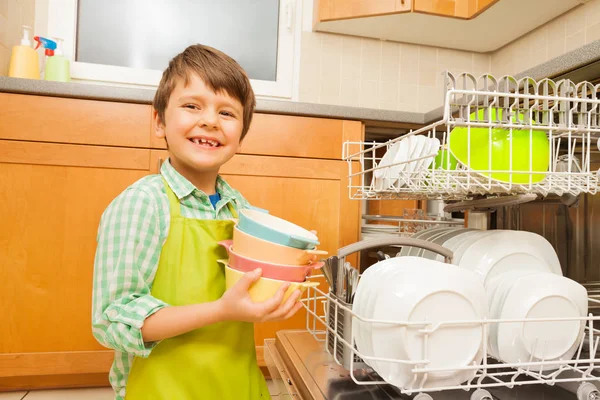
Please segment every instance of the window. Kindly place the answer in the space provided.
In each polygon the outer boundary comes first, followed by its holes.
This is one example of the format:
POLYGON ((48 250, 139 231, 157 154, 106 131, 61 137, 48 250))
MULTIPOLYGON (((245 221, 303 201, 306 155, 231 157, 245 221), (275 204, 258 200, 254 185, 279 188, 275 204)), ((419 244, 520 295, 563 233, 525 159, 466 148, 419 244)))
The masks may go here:
POLYGON ((292 0, 102 0, 49 0, 49 35, 64 38, 64 55, 73 61, 71 74, 74 80, 153 86, 158 85, 162 72, 171 58, 190 44, 201 43, 220 49, 238 61, 247 72, 257 95, 270 97, 291 98, 299 34, 300 6, 292 0))

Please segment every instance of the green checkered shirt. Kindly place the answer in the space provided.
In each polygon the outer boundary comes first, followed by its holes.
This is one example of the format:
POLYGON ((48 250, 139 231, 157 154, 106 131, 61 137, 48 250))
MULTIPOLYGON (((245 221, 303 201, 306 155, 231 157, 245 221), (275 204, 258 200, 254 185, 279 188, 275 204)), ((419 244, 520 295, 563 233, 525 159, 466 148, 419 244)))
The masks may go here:
POLYGON ((141 329, 146 318, 167 305, 150 294, 152 285, 158 265, 162 248, 168 235, 170 224, 169 203, 162 179, 163 176, 181 203, 181 213, 183 217, 199 219, 228 219, 233 217, 226 204, 231 202, 237 211, 250 206, 239 192, 231 188, 221 177, 217 178, 216 188, 222 199, 213 208, 209 197, 176 171, 167 160, 162 166, 160 175, 150 175, 139 180, 115 198, 102 215, 97 238, 98 243, 94 263, 92 318, 93 335, 102 345, 115 350, 115 358, 109 375, 109 379, 118 400, 123 399, 129 371, 134 357, 148 357, 156 343, 143 343, 141 329))

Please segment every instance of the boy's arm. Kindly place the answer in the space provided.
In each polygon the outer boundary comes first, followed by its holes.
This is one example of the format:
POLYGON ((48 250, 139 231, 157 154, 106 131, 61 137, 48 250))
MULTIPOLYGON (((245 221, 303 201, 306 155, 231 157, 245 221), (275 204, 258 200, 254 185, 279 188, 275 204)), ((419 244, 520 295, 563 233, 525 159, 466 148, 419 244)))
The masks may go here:
POLYGON ((283 305, 281 302, 289 284, 284 284, 273 298, 263 303, 252 303, 247 290, 262 275, 260 270, 248 273, 218 301, 184 306, 171 306, 151 296, 150 287, 156 271, 164 237, 161 214, 152 196, 140 190, 129 189, 117 198, 108 208, 104 214, 100 225, 94 272, 93 313, 93 333, 97 340, 104 346, 146 358, 156 343, 161 340, 179 335, 216 322, 230 320, 257 322, 290 318, 302 306, 297 301, 301 293, 297 290, 283 305))
POLYGON ((166 235, 163 215, 152 195, 142 190, 130 188, 117 197, 109 206, 102 217, 98 234, 98 243, 94 265, 94 277, 92 323, 94 336, 104 346, 146 358, 154 345, 145 343, 141 331, 146 318, 168 305, 150 295, 150 286, 156 272, 163 240, 166 235))

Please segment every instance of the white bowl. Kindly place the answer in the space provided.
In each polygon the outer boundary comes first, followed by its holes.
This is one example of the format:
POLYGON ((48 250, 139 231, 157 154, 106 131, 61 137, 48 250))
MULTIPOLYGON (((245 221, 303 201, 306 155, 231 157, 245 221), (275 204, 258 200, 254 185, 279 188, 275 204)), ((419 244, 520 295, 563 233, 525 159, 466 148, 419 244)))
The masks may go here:
POLYGON ((562 275, 560 264, 555 250, 545 238, 534 233, 522 231, 497 230, 485 235, 481 234, 478 240, 468 247, 460 257, 459 266, 477 273, 484 282, 492 277, 507 271, 518 269, 525 270, 545 271, 562 275))
MULTIPOLYGON (((476 320, 483 319, 487 314, 487 305, 483 286, 472 273, 455 266, 415 257, 397 257, 389 260, 369 282, 371 298, 363 306, 361 313, 368 318, 396 321, 429 321, 476 320)), ((460 367, 480 363, 483 352, 482 328, 480 324, 442 326, 430 334, 425 345, 423 334, 418 331, 423 327, 405 327, 386 324, 364 324, 361 335, 363 340, 370 341, 370 345, 362 343, 367 350, 367 355, 411 361, 429 359, 428 367, 445 369, 445 371, 430 373, 424 385, 428 388, 459 384, 472 378, 476 370, 456 371, 460 367), (427 356, 423 353, 427 347, 427 356)), ((371 365, 389 383, 406 389, 414 379, 411 365, 376 361, 371 365)))
MULTIPOLYGON (((548 318, 578 318, 586 316, 588 308, 587 292, 583 286, 567 278, 552 273, 538 273, 517 277, 504 302, 500 315, 501 319, 548 318)), ((525 362, 571 360, 581 341, 584 333, 585 320, 568 320, 566 321, 551 321, 537 322, 499 323, 497 335, 498 347, 497 357, 507 363, 525 362)), ((542 366, 541 371, 553 370, 559 368, 559 364, 542 366)))

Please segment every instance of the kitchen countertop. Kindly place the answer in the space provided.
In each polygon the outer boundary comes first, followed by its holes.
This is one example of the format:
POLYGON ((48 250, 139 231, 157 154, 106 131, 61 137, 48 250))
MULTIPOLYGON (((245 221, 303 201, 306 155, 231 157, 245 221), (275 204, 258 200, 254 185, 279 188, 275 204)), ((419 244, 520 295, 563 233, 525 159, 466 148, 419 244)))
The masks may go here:
MULTIPOLYGON (((369 122, 397 123, 423 125, 439 120, 443 114, 442 107, 424 113, 387 110, 287 101, 257 99, 256 112, 345 119, 369 122)), ((90 84, 72 83, 63 83, 33 80, 4 77, 0 77, 0 92, 19 93, 50 96, 150 104, 154 96, 155 89, 132 88, 90 84)), ((593 42, 515 75, 519 78, 529 76, 537 80, 547 77, 555 77, 600 59, 600 39, 593 42)))

